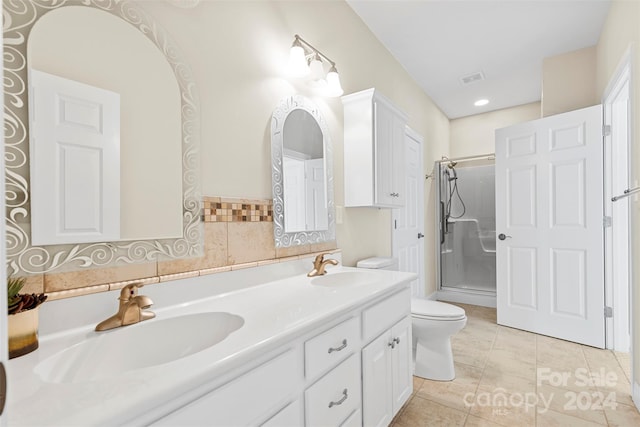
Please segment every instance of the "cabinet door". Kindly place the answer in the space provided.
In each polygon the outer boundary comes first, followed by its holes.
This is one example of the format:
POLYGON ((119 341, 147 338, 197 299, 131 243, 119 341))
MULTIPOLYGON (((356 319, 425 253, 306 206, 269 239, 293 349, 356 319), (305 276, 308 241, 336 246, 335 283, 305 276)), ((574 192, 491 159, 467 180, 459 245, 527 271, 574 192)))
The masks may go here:
POLYGON ((363 425, 367 427, 388 426, 393 418, 393 409, 391 396, 392 388, 391 347, 390 348, 391 337, 389 332, 386 332, 362 349, 363 405, 363 425))
POLYGON ((394 112, 384 103, 374 99, 374 126, 375 132, 374 137, 375 165, 374 178, 375 200, 376 204, 385 205, 392 205, 395 201, 393 186, 393 149, 394 125, 394 112))
POLYGON ((393 392, 392 400, 393 414, 395 416, 404 404, 410 397, 413 390, 412 365, 412 346, 411 317, 409 315, 391 328, 391 338, 394 342, 395 346, 391 351, 391 360, 393 384, 392 388, 393 392))
POLYGON ((391 203, 396 206, 404 206, 405 202, 406 192, 405 184, 406 176, 405 164, 406 128, 406 124, 404 119, 398 115, 394 115, 393 119, 391 164, 392 182, 392 192, 391 203))

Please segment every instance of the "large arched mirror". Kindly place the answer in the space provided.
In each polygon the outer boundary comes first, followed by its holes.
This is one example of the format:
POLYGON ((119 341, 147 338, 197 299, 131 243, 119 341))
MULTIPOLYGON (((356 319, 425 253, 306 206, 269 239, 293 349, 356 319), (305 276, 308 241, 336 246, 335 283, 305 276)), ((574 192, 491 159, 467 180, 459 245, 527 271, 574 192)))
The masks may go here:
POLYGON ((10 274, 39 273, 198 256, 202 253, 202 225, 200 220, 199 167, 199 114, 195 86, 189 69, 179 56, 178 51, 165 32, 142 10, 128 2, 108 2, 69 0, 52 4, 34 0, 3 2, 4 30, 5 148, 7 217, 7 261, 10 274), (69 122, 93 134, 107 125, 98 114, 103 109, 75 96, 53 94, 45 84, 57 88, 78 87, 115 94, 119 110, 119 122, 115 132, 119 141, 112 164, 91 164, 103 154, 94 155, 69 136, 69 122), (33 218, 49 220, 55 210, 70 212, 66 199, 82 200, 82 193, 93 197, 92 178, 95 182, 118 181, 104 190, 112 202, 80 203, 65 221, 100 226, 105 212, 95 212, 94 206, 119 207, 106 212, 116 219, 117 229, 104 239, 80 236, 56 240, 58 230, 43 238, 48 226, 33 218), (52 140, 53 149, 42 149, 34 135, 50 133, 35 126, 39 119, 50 113, 54 122, 66 125, 63 139, 52 140), (41 181, 66 181, 67 189, 54 198, 47 187, 38 187, 38 176, 48 166, 52 174, 41 181), (109 179, 96 174, 97 169, 109 169, 109 179), (86 124, 85 119, 96 122, 95 129, 86 124))
POLYGON ((271 129, 274 230, 276 247, 285 247, 330 241, 335 240, 335 231, 333 189, 332 148, 327 126, 317 107, 308 98, 297 95, 283 99, 272 115, 271 129))

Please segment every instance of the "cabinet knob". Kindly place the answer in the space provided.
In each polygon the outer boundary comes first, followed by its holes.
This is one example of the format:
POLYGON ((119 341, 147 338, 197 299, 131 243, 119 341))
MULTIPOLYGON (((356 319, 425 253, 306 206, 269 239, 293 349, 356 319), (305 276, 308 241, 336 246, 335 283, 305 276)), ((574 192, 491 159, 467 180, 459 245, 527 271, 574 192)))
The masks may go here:
POLYGON ((395 340, 392 340, 392 341, 388 343, 388 346, 392 348, 393 350, 395 347, 395 340))

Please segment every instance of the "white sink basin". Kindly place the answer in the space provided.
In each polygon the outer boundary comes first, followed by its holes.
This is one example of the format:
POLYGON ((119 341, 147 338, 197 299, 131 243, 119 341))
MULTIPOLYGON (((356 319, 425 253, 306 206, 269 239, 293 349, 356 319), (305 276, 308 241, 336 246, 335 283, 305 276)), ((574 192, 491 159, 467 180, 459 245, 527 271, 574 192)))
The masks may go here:
POLYGON ((34 368, 34 372, 45 381, 55 383, 74 383, 101 380, 133 370, 164 364, 197 353, 222 341, 230 334, 244 325, 244 319, 238 315, 222 312, 206 312, 179 316, 163 320, 149 320, 136 324, 99 333, 83 342, 68 348, 44 360, 34 368))
POLYGON ((329 272, 323 276, 314 277, 311 281, 311 284, 318 286, 335 287, 356 286, 369 284, 377 280, 376 275, 372 273, 363 271, 349 271, 345 272, 337 272, 333 273, 329 272))

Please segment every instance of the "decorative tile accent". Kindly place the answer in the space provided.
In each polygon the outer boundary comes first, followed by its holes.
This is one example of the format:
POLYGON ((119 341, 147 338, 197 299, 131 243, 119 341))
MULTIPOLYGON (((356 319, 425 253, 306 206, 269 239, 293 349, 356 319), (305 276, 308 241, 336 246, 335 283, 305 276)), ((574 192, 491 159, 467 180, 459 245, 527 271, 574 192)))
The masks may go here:
POLYGON ((272 200, 224 199, 217 197, 203 197, 203 222, 273 222, 273 217, 272 200))
POLYGON ((307 258, 311 260, 320 252, 338 252, 336 241, 281 248, 275 248, 273 225, 273 209, 271 200, 246 199, 214 197, 202 197, 202 218, 204 222, 204 254, 199 257, 128 265, 98 269, 91 269, 61 273, 29 276, 28 288, 35 292, 46 292, 52 300, 120 289, 127 284, 135 282, 149 284, 265 265, 307 258))
POLYGON ((47 301, 51 301, 66 298, 88 295, 90 294, 109 291, 109 284, 102 284, 104 285, 91 286, 50 292, 46 293, 47 297, 47 301))

